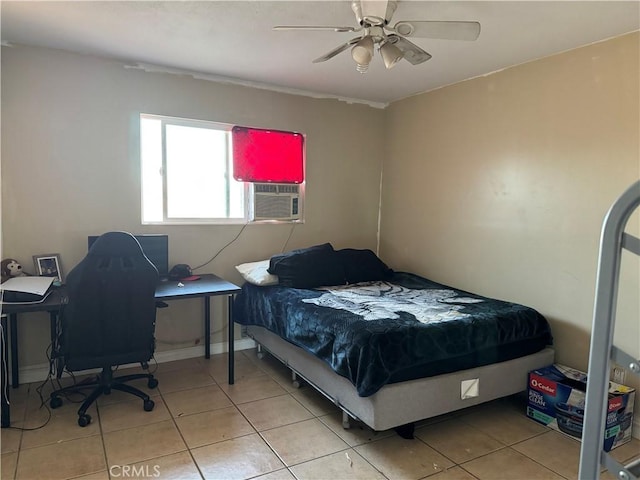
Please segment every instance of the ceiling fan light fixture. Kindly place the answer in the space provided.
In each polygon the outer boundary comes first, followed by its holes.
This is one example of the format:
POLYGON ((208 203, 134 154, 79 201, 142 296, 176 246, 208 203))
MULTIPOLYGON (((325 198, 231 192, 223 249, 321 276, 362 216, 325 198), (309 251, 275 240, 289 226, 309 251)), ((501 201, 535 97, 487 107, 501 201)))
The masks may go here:
POLYGON ((361 73, 366 73, 374 54, 374 43, 373 39, 370 35, 366 35, 354 45, 351 52, 353 60, 357 63, 356 70, 361 73))
POLYGON ((404 53, 397 47, 391 43, 387 41, 380 46, 379 50, 384 62, 386 68, 390 69, 394 66, 404 57, 404 53))

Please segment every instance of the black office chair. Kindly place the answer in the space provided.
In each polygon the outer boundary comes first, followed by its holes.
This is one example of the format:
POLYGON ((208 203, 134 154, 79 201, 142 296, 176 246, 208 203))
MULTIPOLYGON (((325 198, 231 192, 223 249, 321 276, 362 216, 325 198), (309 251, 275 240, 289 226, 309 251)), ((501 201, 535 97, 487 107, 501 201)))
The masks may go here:
POLYGON ((124 364, 139 362, 146 371, 154 352, 155 344, 154 333, 156 312, 155 291, 159 278, 157 269, 146 257, 134 236, 125 232, 108 232, 97 239, 84 259, 68 274, 66 282, 68 300, 59 314, 60 332, 54 354, 67 371, 73 372, 97 368, 103 369, 96 380, 88 383, 81 383, 54 391, 50 396, 50 406, 55 409, 62 405, 61 395, 90 387, 94 388, 78 410, 78 423, 82 428, 91 422, 91 417, 86 412, 90 405, 102 394, 109 394, 113 388, 142 398, 145 412, 153 410, 155 404, 146 393, 122 382, 145 378, 149 388, 154 388, 159 384, 152 374, 135 374, 113 378, 113 367, 124 364))

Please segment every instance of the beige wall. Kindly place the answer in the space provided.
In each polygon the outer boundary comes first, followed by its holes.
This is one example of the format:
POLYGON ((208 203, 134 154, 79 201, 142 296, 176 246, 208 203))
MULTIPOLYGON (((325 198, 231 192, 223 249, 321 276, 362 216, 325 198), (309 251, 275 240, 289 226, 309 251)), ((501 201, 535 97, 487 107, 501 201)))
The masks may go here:
MULTIPOLYGON (((307 132, 307 222, 295 228, 287 249, 330 240, 338 247, 376 248, 380 164, 384 161, 380 256, 395 269, 413 271, 444 283, 533 306, 550 319, 555 336, 558 360, 578 368, 586 368, 600 227, 606 210, 622 191, 640 176, 638 34, 633 34, 396 102, 385 111, 328 100, 320 100, 123 68, 120 63, 44 49, 16 47, 2 49, 2 257, 15 256, 30 268, 32 254, 58 252, 67 271, 85 254, 87 235, 113 229, 170 234, 170 263, 202 264, 238 233, 240 226, 141 227, 139 220, 139 182, 136 128, 137 113, 147 112, 307 132)), ((234 264, 260 259, 281 250, 291 230, 288 225, 252 225, 206 269, 239 282, 234 264)), ((186 301, 159 312, 158 325, 160 350, 192 346, 201 333, 201 303, 186 301)), ((624 265, 617 343, 633 355, 640 356, 638 316, 638 263, 624 265)), ((21 365, 42 364, 48 337, 46 315, 25 316, 20 338, 21 365)), ((223 303, 214 305, 214 342, 224 339, 223 303)), ((636 214, 632 228, 640 235, 636 214)))
MULTIPOLYGON (((639 34, 635 33, 396 102, 387 109, 388 147, 384 164, 380 255, 395 268, 415 271, 438 281, 499 298, 533 306, 550 319, 555 337, 558 361, 582 369, 587 366, 599 240, 603 218, 611 203, 640 176, 639 34)), ((640 355, 638 260, 626 254, 621 291, 620 316, 616 326, 616 343, 637 359, 640 355)), ((638 236, 637 213, 629 227, 638 236)))
MULTIPOLYGON (((32 254, 61 253, 63 271, 68 271, 86 254, 86 236, 118 228, 136 233, 168 233, 170 245, 170 264, 187 263, 193 266, 203 264, 240 231, 241 226, 141 226, 137 119, 140 112, 202 119, 262 127, 300 131, 307 134, 307 156, 306 223, 296 226, 286 248, 294 248, 330 241, 338 248, 350 246, 375 249, 377 240, 379 191, 383 144, 383 110, 331 100, 322 100, 194 79, 189 77, 127 69, 119 62, 39 48, 2 47, 2 258, 15 257, 33 272, 32 254)), ((214 272, 232 281, 241 281, 233 265, 247 261, 261 260, 281 251, 291 231, 291 225, 249 225, 238 239, 201 272, 214 272)), ((159 312, 157 333, 159 350, 193 346, 202 334, 202 301, 179 301, 159 312)), ((44 352, 49 338, 46 314, 22 315, 19 338, 21 367, 46 363, 44 352)), ((224 302, 214 302, 214 342, 225 339, 224 302)))

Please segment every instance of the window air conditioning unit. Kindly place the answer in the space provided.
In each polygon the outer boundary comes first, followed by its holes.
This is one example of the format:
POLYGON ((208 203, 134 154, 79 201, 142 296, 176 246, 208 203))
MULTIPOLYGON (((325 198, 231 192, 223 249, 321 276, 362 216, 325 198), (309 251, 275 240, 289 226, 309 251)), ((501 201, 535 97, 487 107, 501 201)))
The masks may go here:
POLYGON ((253 183, 253 220, 296 220, 300 219, 300 185, 292 184, 253 183))

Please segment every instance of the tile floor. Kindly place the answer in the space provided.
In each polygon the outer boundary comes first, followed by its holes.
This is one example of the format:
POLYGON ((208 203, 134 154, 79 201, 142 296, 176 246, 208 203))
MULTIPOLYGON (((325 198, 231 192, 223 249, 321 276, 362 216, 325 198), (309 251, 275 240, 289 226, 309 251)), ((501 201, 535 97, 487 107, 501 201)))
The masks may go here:
MULTIPOLYGON (((268 480, 291 479, 422 479, 428 477, 433 480, 474 479, 573 479, 578 477, 579 442, 537 424, 525 417, 522 397, 511 397, 419 423, 414 440, 401 439, 394 431, 374 432, 356 423, 349 431, 341 427, 341 415, 334 405, 308 387, 292 388, 288 370, 268 356, 258 361, 253 350, 236 353, 236 384, 227 385, 226 355, 213 356, 210 360, 192 359, 157 365, 158 388, 150 391, 156 404, 153 412, 144 412, 140 401, 120 392, 102 398, 89 411, 93 419, 89 426, 80 429, 76 422, 78 405, 65 400, 64 405, 53 411, 45 427, 29 430, 44 423, 48 415, 35 390, 38 384, 24 385, 12 392, 12 426, 26 429, 2 429, 1 479, 77 479, 142 478, 184 479, 255 479, 268 480)), ((613 451, 617 459, 624 462, 640 454, 640 441, 635 440, 613 451)), ((607 471, 601 478, 614 479, 607 471)))

